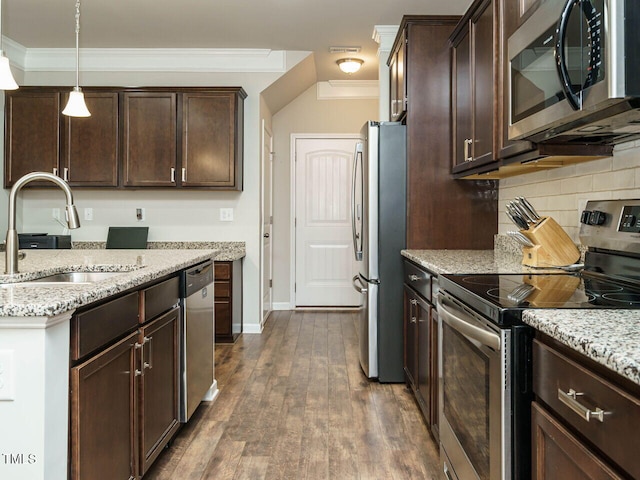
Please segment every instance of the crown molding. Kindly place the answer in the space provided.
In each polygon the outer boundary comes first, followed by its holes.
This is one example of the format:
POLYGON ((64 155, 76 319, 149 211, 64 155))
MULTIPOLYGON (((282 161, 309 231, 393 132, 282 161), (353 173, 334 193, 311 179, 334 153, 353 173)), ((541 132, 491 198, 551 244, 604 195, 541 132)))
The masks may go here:
POLYGON ((379 89, 379 82, 376 80, 331 80, 326 82, 318 82, 316 89, 318 100, 335 100, 358 99, 378 99, 380 94, 379 89))
POLYGON ((378 53, 378 57, 383 52, 387 53, 391 51, 394 42, 400 25, 375 25, 373 31, 372 38, 375 42, 379 44, 378 53))
MULTIPOLYGON (((80 71, 105 72, 111 71, 122 72, 133 71, 142 72, 285 72, 287 68, 287 52, 267 49, 211 49, 207 48, 181 49, 146 49, 124 48, 113 49, 107 48, 80 48, 80 71)), ((24 71, 39 71, 60 72, 75 71, 75 48, 27 48, 9 39, 3 38, 3 46, 12 64, 24 71)))

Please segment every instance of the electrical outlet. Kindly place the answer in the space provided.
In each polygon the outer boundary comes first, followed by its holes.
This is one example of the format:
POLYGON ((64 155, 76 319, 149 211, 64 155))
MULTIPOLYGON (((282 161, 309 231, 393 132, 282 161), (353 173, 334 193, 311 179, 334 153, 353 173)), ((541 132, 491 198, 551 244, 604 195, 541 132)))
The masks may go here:
POLYGON ((144 221, 146 218, 145 208, 136 208, 136 219, 139 221, 144 221))
POLYGON ((233 221, 234 219, 234 213, 233 208, 220 208, 220 221, 233 221))
POLYGON ((91 221, 93 220, 93 209, 91 208, 84 208, 84 220, 91 221))
POLYGON ((53 208, 52 211, 52 218, 56 220, 60 220, 60 209, 58 208, 53 208))
POLYGON ((13 360, 13 356, 14 352, 11 350, 0 350, 0 401, 14 401, 14 383, 13 360))

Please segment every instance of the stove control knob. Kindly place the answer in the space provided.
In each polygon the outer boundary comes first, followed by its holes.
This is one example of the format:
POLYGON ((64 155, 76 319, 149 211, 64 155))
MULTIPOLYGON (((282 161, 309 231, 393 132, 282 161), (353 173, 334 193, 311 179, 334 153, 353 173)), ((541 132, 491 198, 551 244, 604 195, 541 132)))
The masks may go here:
POLYGON ((583 210, 581 214, 580 223, 588 225, 589 223, 590 215, 592 212, 587 210, 583 210))
POLYGON ((606 213, 601 211, 600 211, 595 210, 590 213, 589 220, 589 224, 592 225, 600 225, 604 224, 606 217, 606 213))

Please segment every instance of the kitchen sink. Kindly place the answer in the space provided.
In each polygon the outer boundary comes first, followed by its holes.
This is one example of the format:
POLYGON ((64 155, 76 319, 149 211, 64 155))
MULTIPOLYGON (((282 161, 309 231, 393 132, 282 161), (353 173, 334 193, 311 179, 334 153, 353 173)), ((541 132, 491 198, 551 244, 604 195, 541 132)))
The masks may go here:
POLYGON ((93 272, 63 272, 35 279, 22 282, 8 283, 1 284, 0 288, 5 288, 15 286, 24 287, 39 287, 55 285, 71 285, 88 284, 93 283, 126 273, 126 271, 106 272, 91 271, 93 272))

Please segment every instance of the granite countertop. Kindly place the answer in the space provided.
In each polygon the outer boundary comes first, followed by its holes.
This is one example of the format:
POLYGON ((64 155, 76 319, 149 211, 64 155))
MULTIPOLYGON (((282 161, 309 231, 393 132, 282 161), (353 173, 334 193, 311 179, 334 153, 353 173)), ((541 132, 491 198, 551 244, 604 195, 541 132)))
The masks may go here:
MULTIPOLYGON (((215 241, 207 242, 203 241, 189 242, 183 241, 157 242, 148 242, 147 248, 152 250, 167 249, 208 249, 217 250, 213 260, 222 261, 232 261, 240 259, 246 256, 246 246, 245 242, 237 241, 215 241)), ((107 243, 103 241, 98 242, 80 241, 77 242, 73 241, 73 249, 105 249, 107 243)))
POLYGON ((613 309, 554 309, 548 310, 530 309, 523 312, 523 321, 567 346, 583 354, 635 383, 640 384, 640 311, 636 310, 613 309))
POLYGON ((25 259, 19 261, 20 273, 13 275, 0 275, 0 317, 43 316, 52 316, 66 312, 154 280, 163 276, 214 257, 217 252, 212 249, 102 250, 28 250, 25 259), (58 273, 63 271, 115 271, 121 273, 107 279, 87 284, 46 285, 42 286, 22 286, 18 283, 58 273))
MULTIPOLYGON (((525 309, 523 315, 523 321, 533 327, 628 379, 640 385, 640 310, 604 309, 525 309)), ((519 252, 511 250, 497 250, 403 250, 402 255, 436 274, 477 273, 538 273, 558 271, 546 269, 535 269, 521 265, 519 252)))

